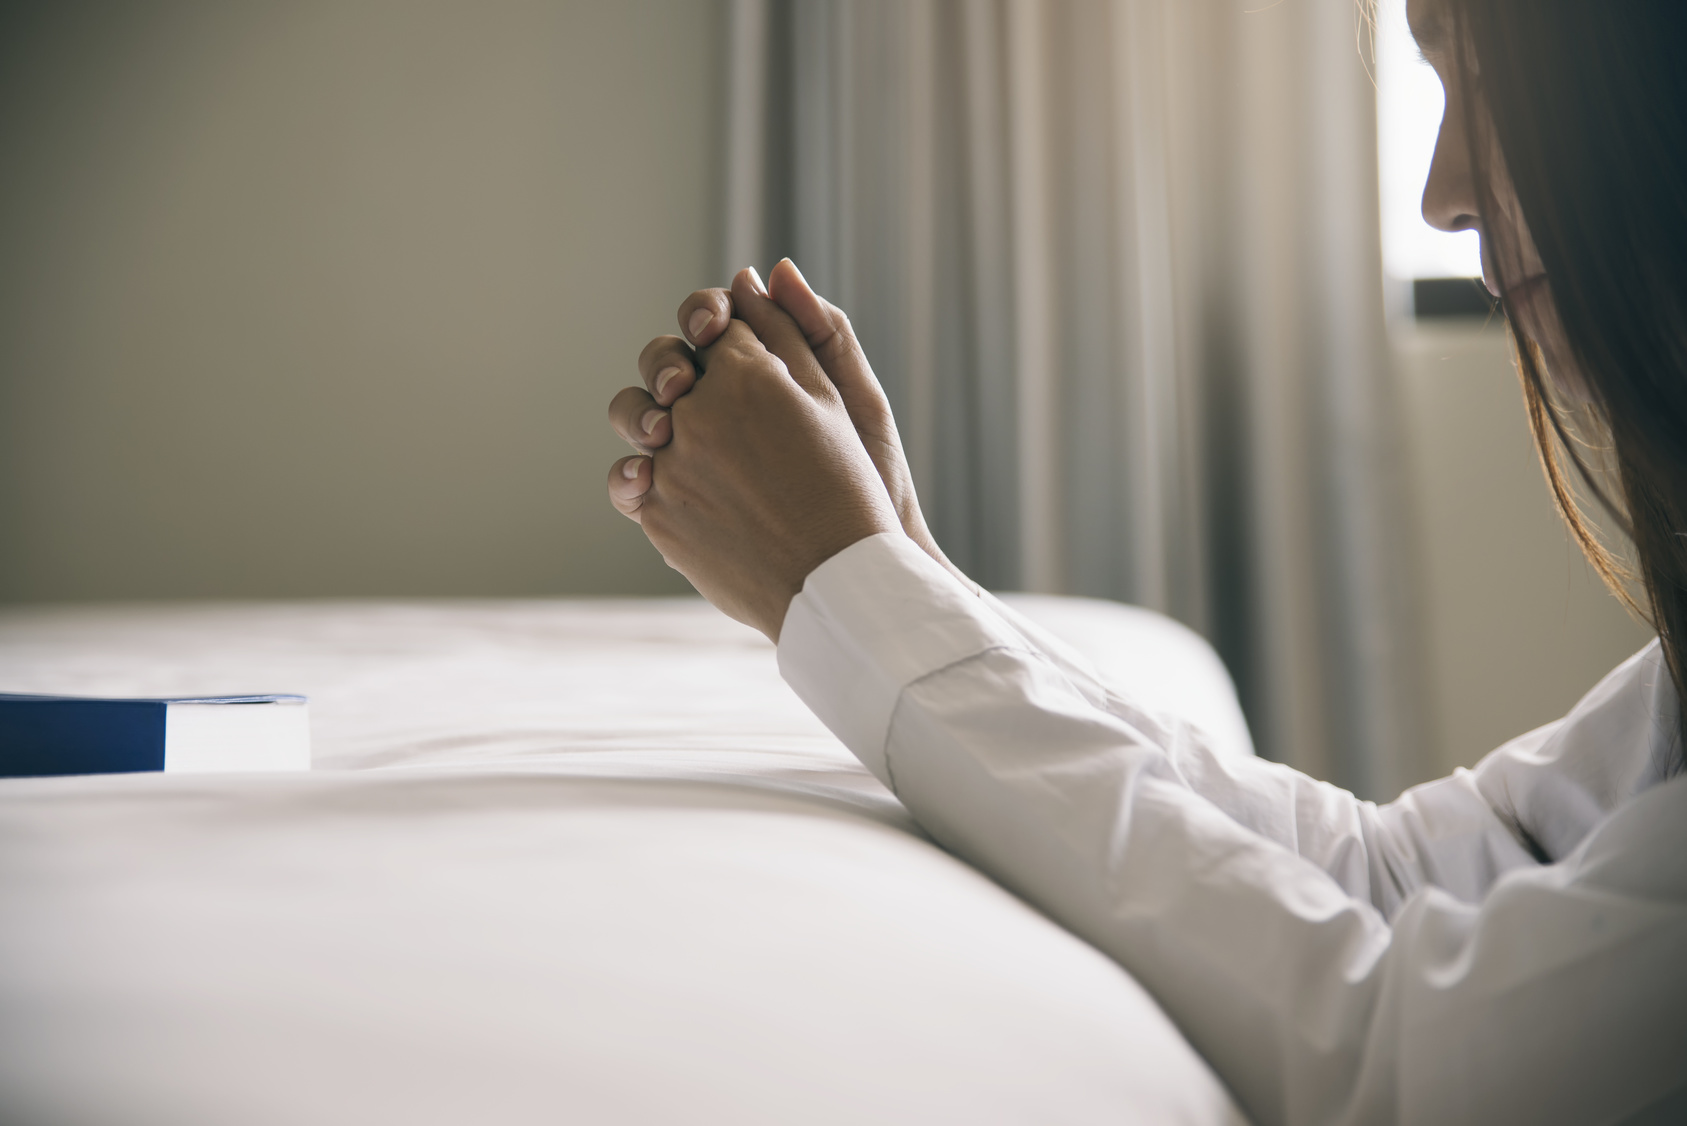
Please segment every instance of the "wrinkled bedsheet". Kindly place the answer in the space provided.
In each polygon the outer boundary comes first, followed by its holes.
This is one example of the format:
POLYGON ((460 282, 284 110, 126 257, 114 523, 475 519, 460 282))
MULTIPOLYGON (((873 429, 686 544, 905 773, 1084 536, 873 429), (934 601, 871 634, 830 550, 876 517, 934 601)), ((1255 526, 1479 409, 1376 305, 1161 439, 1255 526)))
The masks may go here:
MULTIPOLYGON (((152 775, 0 780, 0 1122, 240 1124, 437 1123, 1239 1122, 1223 1086, 1127 973, 934 845, 779 681, 770 644, 695 599, 611 601, 250 604, 12 609, 0 612, 0 690, 125 696, 297 692, 311 696, 315 770, 306 775, 152 775)), ((1088 600, 1021 599, 1021 608, 1083 649, 1108 673, 1195 717, 1235 753, 1252 753, 1223 668, 1192 633, 1145 612, 1088 600)))

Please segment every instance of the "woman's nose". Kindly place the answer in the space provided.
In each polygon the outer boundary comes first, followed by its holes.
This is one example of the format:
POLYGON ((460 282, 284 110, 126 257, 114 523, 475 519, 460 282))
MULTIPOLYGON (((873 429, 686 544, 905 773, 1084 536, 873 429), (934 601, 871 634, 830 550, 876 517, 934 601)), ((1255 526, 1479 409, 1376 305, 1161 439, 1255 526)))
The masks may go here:
POLYGON ((1431 166, 1422 201, 1422 214, 1429 225, 1443 231, 1454 232, 1479 228, 1480 214, 1466 134, 1463 108, 1449 91, 1431 166))

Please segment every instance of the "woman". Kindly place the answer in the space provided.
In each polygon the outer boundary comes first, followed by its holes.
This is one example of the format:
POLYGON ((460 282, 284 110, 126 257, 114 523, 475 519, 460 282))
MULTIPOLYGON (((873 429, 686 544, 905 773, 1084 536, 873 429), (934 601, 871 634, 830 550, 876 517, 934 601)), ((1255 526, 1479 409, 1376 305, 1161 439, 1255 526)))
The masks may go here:
POLYGON ((1500 747, 1475 769, 1419 787, 1380 809, 1274 763, 1217 759, 1198 730, 1109 684, 948 565, 925 529, 884 399, 844 319, 782 262, 765 289, 752 271, 681 306, 686 341, 660 337, 640 357, 647 390, 627 389, 610 408, 615 427, 642 451, 611 469, 611 499, 708 598, 777 641, 782 672, 801 696, 938 840, 1119 960, 1149 987, 1259 1122, 1687 1121, 1687 795, 1680 704, 1687 643, 1687 66, 1687 4, 1653 1, 1411 0, 1412 28, 1447 89, 1447 110, 1425 198, 1425 216, 1444 229, 1481 231, 1486 276, 1515 330, 1531 419, 1565 517, 1607 576, 1620 578, 1575 507, 1569 474, 1578 474, 1630 530, 1657 641, 1613 672, 1563 720, 1500 747), (1589 465, 1569 418, 1608 436, 1609 473, 1589 465))

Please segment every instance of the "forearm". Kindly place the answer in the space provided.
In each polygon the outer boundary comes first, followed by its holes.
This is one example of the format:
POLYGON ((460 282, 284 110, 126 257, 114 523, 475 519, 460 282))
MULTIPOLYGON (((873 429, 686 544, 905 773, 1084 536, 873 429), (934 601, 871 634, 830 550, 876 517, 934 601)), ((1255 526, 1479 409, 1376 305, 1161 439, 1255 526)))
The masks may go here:
MULTIPOLYGON (((1282 1105, 1283 1086, 1325 1090, 1340 1104, 1365 1038, 1340 1037, 1335 1048, 1307 1048, 1322 1038, 1295 1026, 1309 1018, 1295 983, 1331 970, 1331 958, 1356 960, 1342 980, 1360 979, 1389 934, 1380 916, 1302 860, 1249 832, 1187 786, 1167 752, 1140 729, 1094 705, 1020 634, 935 570, 911 564, 901 583, 868 569, 833 568, 829 600, 799 595, 788 618, 779 656, 788 680, 829 726, 892 788, 933 836, 1135 971, 1245 1098, 1259 1106, 1282 1105), (1261 1036, 1280 1042, 1293 1058, 1289 1075, 1276 1062, 1256 1075, 1261 1036), (1274 955, 1241 949, 1258 938, 1261 915, 1285 935, 1274 955), (1238 858, 1262 877, 1253 885, 1236 877, 1238 858), (1282 910, 1278 884, 1291 887, 1299 905, 1282 910), (1284 953, 1307 964, 1285 969, 1284 953)), ((1341 990, 1339 1022, 1347 1029, 1364 1026, 1374 987, 1341 990)), ((876 548, 909 559, 909 550, 887 543, 876 548)))
POLYGON ((1187 788, 1166 751, 1086 705, 1045 661, 1012 649, 993 649, 914 682, 901 695, 885 737, 884 764, 899 797, 931 836, 1121 963, 1148 988, 1260 1123, 1448 1123, 1614 1121, 1687 1080, 1687 989, 1677 961, 1687 925, 1682 889, 1634 858, 1648 846, 1674 859, 1659 830, 1679 823, 1679 805, 1634 831, 1614 830, 1564 866, 1518 868, 1474 904, 1426 887, 1404 900, 1391 929, 1368 902, 1348 895, 1315 866, 1247 829, 1187 788))
MULTIPOLYGON (((1167 752, 1180 780, 1238 823, 1319 866, 1349 894, 1367 901, 1390 918, 1420 886, 1438 886, 1469 902, 1480 898, 1503 871, 1535 863, 1475 786, 1473 777, 1464 773, 1419 787, 1382 807, 1280 764, 1239 753, 1210 732, 1225 727, 1211 718, 1211 709, 1178 704, 1190 694, 1168 678, 1205 673, 1204 668, 1162 668, 1168 653, 1134 677, 1116 668, 1111 675, 1100 674, 1087 657, 1003 600, 984 593, 980 605, 1007 623, 1026 644, 1052 662, 1089 703, 1125 721, 1167 752)), ((1171 646, 1175 638, 1146 638, 1141 644, 1171 646)))
POLYGON ((1143 980, 1260 1122, 1492 1121, 1507 1105, 1528 1106, 1530 1120, 1587 1119, 1655 1095, 1672 1062, 1635 1047, 1682 1030, 1681 1005, 1631 993, 1636 980, 1677 980, 1671 945, 1687 934, 1687 913, 1668 914, 1600 888, 1577 889, 1575 870, 1517 871, 1478 908, 1429 889, 1410 897, 1393 932, 1368 901, 1348 894, 1322 869, 1250 828, 1190 788, 1175 730, 1152 733, 1096 706, 1049 660, 899 537, 881 537, 824 566, 793 604, 779 658, 787 679, 866 765, 891 787, 933 837, 1123 964, 1143 980), (1580 997, 1587 1025, 1539 1020, 1566 996, 1580 997), (1541 1060, 1566 1061, 1548 1074, 1539 1074, 1541 1060), (1644 1006, 1646 1025, 1625 1024, 1644 1006), (1625 994, 1598 986, 1621 979, 1625 994))

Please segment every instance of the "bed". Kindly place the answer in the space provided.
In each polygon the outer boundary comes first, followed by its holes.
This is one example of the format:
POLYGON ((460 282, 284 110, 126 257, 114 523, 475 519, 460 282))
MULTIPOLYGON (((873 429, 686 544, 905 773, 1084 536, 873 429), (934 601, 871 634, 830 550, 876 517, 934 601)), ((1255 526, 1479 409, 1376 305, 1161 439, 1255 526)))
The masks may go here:
MULTIPOLYGON (((0 780, 0 1121, 10 1124, 318 1126, 383 1123, 1235 1123, 1242 1119, 1220 1081, 1128 973, 934 845, 780 682, 769 643, 694 599, 609 601, 249 604, 20 608, 0 611, 0 691, 139 696, 294 691, 311 697, 314 770, 296 775, 138 775, 0 780)), ((1106 674, 1143 684, 1237 755, 1252 753, 1232 689, 1215 657, 1191 632, 1148 612, 1091 600, 1022 597, 1019 607, 1090 655, 1106 674)))

